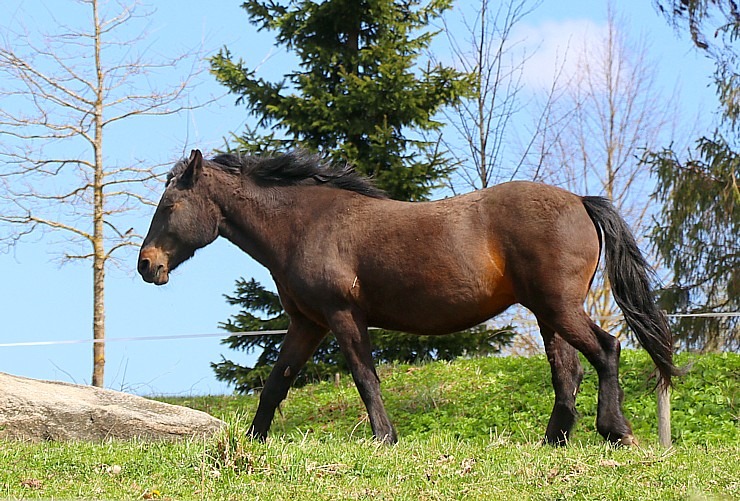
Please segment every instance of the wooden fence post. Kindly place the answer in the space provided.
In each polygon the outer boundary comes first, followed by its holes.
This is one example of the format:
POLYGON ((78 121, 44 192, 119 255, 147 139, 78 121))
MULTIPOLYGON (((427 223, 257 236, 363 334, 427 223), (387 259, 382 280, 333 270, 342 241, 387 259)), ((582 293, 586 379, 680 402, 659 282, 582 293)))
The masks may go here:
POLYGON ((662 382, 659 382, 657 390, 657 403, 658 425, 658 432, 659 442, 662 447, 667 448, 672 447, 671 432, 671 415, 670 392, 670 387, 662 385, 662 382))

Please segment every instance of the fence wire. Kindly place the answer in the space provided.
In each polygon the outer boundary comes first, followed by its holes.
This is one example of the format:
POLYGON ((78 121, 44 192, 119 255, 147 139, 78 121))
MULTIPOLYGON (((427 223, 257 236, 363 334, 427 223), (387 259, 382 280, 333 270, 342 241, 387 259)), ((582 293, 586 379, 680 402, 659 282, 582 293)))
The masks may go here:
MULTIPOLYGON (((31 341, 0 343, 0 348, 40 346, 86 344, 91 343, 129 342, 171 340, 190 339, 214 337, 242 337, 272 335, 284 335, 288 330, 281 330, 247 331, 228 333, 230 332, 194 334, 189 334, 154 336, 147 336, 125 337, 97 339, 57 340, 31 341)), ((740 312, 708 312, 706 313, 668 314, 667 317, 672 318, 701 317, 715 318, 718 317, 740 317, 740 312)), ((620 320, 622 315, 607 317, 598 317, 597 320, 620 320)), ((379 329, 376 327, 370 327, 370 329, 379 329)))

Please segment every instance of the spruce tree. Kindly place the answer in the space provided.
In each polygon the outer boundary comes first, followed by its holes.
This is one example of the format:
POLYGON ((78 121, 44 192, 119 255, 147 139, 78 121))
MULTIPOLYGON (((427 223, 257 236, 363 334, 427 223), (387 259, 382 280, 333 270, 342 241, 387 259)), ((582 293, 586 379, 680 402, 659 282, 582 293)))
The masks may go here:
POLYGON ((417 0, 355 0, 299 1, 247 0, 243 5, 253 26, 275 32, 277 45, 294 52, 299 58, 299 68, 287 73, 280 82, 270 82, 261 78, 241 60, 236 60, 226 47, 210 61, 216 78, 238 97, 237 104, 247 106, 248 112, 257 117, 261 128, 270 128, 271 134, 249 129, 233 147, 246 152, 271 152, 299 147, 329 155, 339 161, 351 163, 360 172, 370 176, 393 198, 405 200, 425 200, 450 169, 449 163, 435 141, 426 141, 422 138, 438 134, 441 124, 433 119, 440 107, 456 103, 470 88, 470 77, 442 64, 419 66, 418 60, 436 33, 430 26, 452 3, 448 0, 434 0, 423 3, 417 0))
POLYGON ((662 203, 662 210, 651 238, 656 249, 673 275, 673 284, 662 291, 660 298, 665 309, 671 312, 718 315, 714 316, 687 316, 676 319, 673 326, 674 334, 684 349, 698 349, 708 351, 723 349, 740 350, 740 317, 722 315, 727 312, 737 312, 740 307, 740 54, 737 41, 740 37, 740 12, 735 2, 730 0, 657 0, 656 5, 676 28, 688 32, 695 46, 715 63, 715 73, 713 79, 717 95, 721 121, 716 129, 698 139, 694 150, 687 153, 674 151, 670 148, 648 153, 645 161, 651 165, 658 179, 655 198, 662 203))
MULTIPOLYGON (((224 47, 211 61, 213 74, 258 121, 257 129, 247 129, 230 148, 246 154, 261 154, 300 148, 330 156, 334 161, 353 165, 358 172, 369 176, 394 199, 414 201, 427 199, 452 168, 437 141, 424 139, 438 137, 442 125, 433 118, 442 107, 456 103, 471 90, 471 77, 441 64, 418 64, 436 33, 430 24, 452 5, 450 0, 351 0, 299 1, 249 0, 242 5, 256 30, 274 31, 276 44, 296 54, 299 65, 278 82, 266 81, 224 47)), ((480 327, 454 337, 420 337, 386 331, 371 331, 377 361, 417 361, 430 358, 448 359, 464 354, 497 352, 511 338, 511 332, 480 327)), ((220 325, 227 331, 266 330, 287 326, 289 320, 281 308, 278 297, 253 280, 240 279, 234 296, 226 296, 229 303, 242 307, 239 313, 220 325)), ((242 337, 232 336, 223 341, 232 348, 249 352, 262 350, 254 367, 244 367, 226 359, 212 365, 219 379, 232 382, 240 393, 258 388, 276 359, 281 339, 275 336, 242 337)), ((297 384, 329 376, 347 368, 332 335, 325 340, 298 379, 297 384)))

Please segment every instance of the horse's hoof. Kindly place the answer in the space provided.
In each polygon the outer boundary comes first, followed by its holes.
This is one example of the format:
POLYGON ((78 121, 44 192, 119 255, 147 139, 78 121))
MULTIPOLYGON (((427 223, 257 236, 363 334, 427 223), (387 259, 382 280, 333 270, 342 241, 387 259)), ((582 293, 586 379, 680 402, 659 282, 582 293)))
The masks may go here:
POLYGON ((560 447, 564 447, 568 445, 568 441, 565 436, 553 437, 547 437, 547 436, 541 440, 541 445, 546 446, 560 447))
POLYGON ((247 437, 254 441, 258 441, 263 443, 266 442, 267 438, 267 433, 264 433, 256 431, 254 427, 250 427, 247 432, 247 437))
POLYGON ((382 435, 374 434, 374 439, 379 443, 386 445, 394 445, 398 442, 398 438, 396 433, 393 428, 390 433, 387 433, 382 435))
POLYGON ((639 445, 637 439, 632 435, 626 435, 621 438, 621 439, 617 441, 616 446, 632 447, 632 446, 636 447, 639 445))

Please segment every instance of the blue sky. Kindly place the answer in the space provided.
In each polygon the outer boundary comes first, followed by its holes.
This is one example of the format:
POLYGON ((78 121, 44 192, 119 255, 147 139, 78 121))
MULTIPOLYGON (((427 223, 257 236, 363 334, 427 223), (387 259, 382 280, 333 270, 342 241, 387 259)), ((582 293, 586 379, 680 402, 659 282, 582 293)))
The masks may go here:
MULTIPOLYGON (((223 294, 232 292, 237 277, 252 277, 272 287, 268 272, 228 242, 219 239, 174 272, 168 285, 159 288, 143 282, 135 272, 135 253, 127 254, 123 266, 109 268, 107 276, 106 311, 108 339, 218 333, 217 324, 237 311, 223 300, 223 294)), ((28 238, 6 254, 0 254, 0 343, 32 341, 82 340, 91 338, 92 276, 90 265, 78 263, 59 266, 55 235, 28 238)), ((146 44, 150 53, 172 54, 185 48, 202 47, 210 55, 225 45, 252 66, 261 65, 260 75, 275 79, 287 70, 292 58, 274 49, 270 33, 255 33, 238 1, 211 2, 205 9, 202 2, 157 0, 156 9, 138 28, 147 28, 146 44)), ((228 386, 215 380, 209 364, 222 356, 246 362, 245 356, 225 349, 215 336, 198 339, 108 342, 105 386, 141 394, 197 394, 230 392, 228 386)), ((221 96, 213 105, 169 118, 142 120, 112 133, 106 146, 107 156, 124 161, 131 158, 150 159, 152 163, 172 163, 193 147, 208 152, 223 145, 223 138, 251 123, 244 108, 233 106, 234 100, 207 73, 192 93, 193 99, 221 96)), ((686 37, 678 38, 654 9, 650 0, 628 2, 636 10, 625 13, 627 30, 636 36, 643 33, 651 42, 651 54, 659 63, 661 82, 669 93, 677 83, 684 97, 679 104, 687 117, 692 117, 700 110, 714 109, 709 77, 712 68, 693 51, 686 37)), ((606 20, 606 0, 546 0, 524 23, 530 44, 541 52, 528 72, 547 78, 547 60, 567 43, 598 35, 606 20)), ((34 378, 89 383, 91 371, 91 343, 67 345, 20 347, 0 347, 0 371, 34 378)), ((68 0, 3 0, 5 20, 0 23, 2 37, 7 23, 22 23, 29 30, 52 32, 71 10, 53 11, 68 0)), ((139 234, 145 234, 150 220, 146 213, 132 223, 139 234)))

